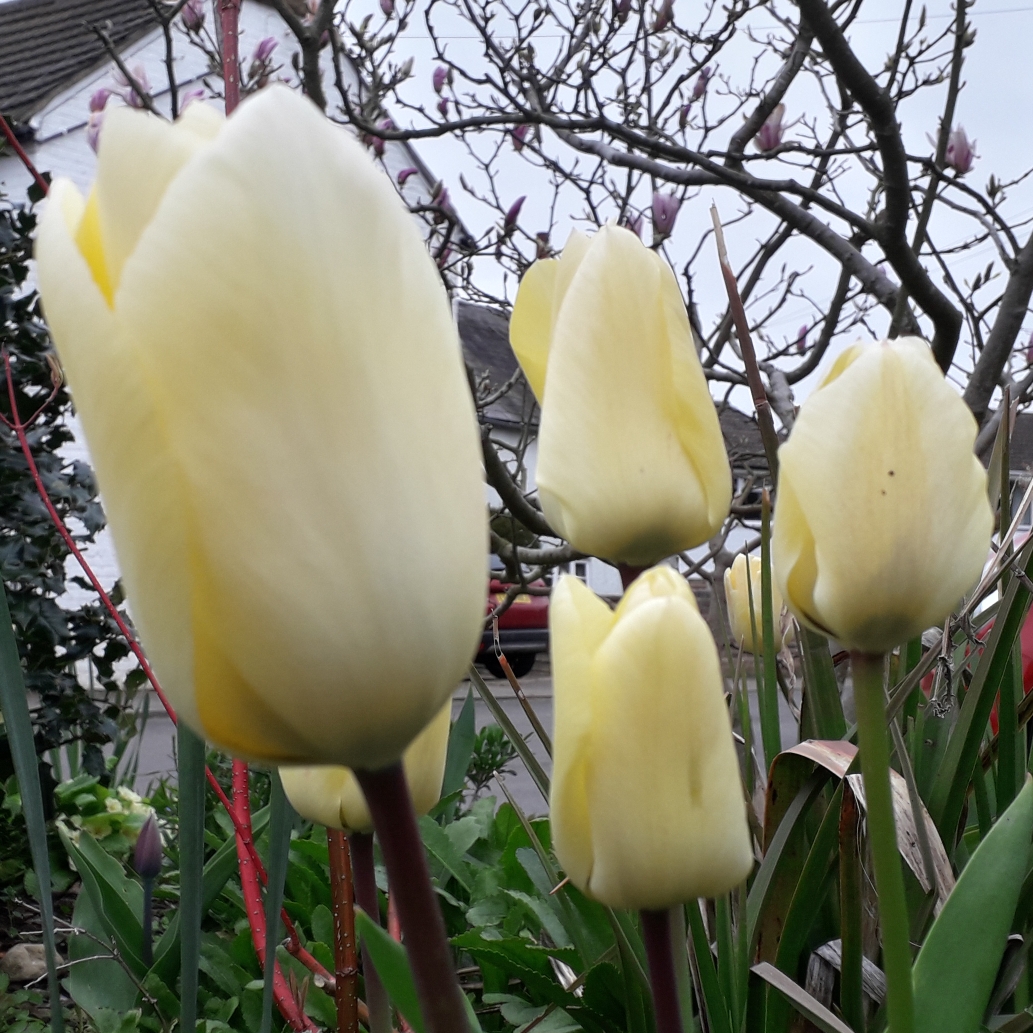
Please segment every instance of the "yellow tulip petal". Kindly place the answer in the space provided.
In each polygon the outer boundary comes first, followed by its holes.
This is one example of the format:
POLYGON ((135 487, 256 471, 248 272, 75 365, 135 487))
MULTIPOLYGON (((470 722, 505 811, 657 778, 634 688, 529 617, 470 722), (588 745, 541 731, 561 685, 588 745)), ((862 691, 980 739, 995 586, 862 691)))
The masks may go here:
POLYGON ((132 604, 132 614, 164 687, 183 718, 198 731, 202 727, 193 696, 189 566, 178 475, 170 460, 164 428, 155 416, 150 388, 122 325, 108 307, 74 238, 85 205, 72 182, 56 179, 39 224, 36 246, 37 267, 47 317, 91 450, 91 457, 115 543, 120 567, 132 604))
POLYGON ((403 760, 404 768, 417 815, 426 814, 437 804, 440 798, 447 754, 447 747, 451 724, 451 699, 449 699, 432 720, 421 732, 406 750, 403 760))
MULTIPOLYGON (((486 549, 483 495, 475 421, 447 299, 412 218, 359 144, 328 122, 312 104, 285 88, 271 87, 245 102, 213 142, 199 151, 170 184, 123 271, 117 305, 160 395, 155 398, 189 502, 193 547, 207 574, 211 641, 225 654, 225 662, 284 725, 287 738, 304 740, 310 761, 378 767, 393 760, 440 708, 465 670, 480 634, 486 549), (444 541, 422 531, 449 526, 444 541)), ((214 684, 206 708, 224 705, 214 684)))
POLYGON ((591 668, 592 657, 612 628, 615 618, 609 607, 575 577, 566 574, 555 586, 550 599, 550 629, 553 682, 555 732, 550 802, 553 844, 561 864, 576 886, 587 886, 593 869, 592 833, 586 779, 586 754, 591 746, 592 701, 591 668))
POLYGON ((306 767, 281 767, 279 772, 284 791, 293 808, 304 818, 330 828, 369 831, 368 829, 352 829, 342 821, 341 799, 347 792, 348 783, 357 785, 351 770, 340 766, 310 766, 306 767))
POLYGON ((591 747, 586 772, 594 865, 587 888, 591 896, 613 907, 666 908, 673 903, 722 894, 744 879, 753 865, 740 776, 723 689, 718 653, 703 618, 683 597, 671 596, 641 604, 619 621, 592 662, 592 708, 591 747))
POLYGON ((614 620, 619 621, 637 607, 657 598, 677 597, 683 599, 698 610, 698 603, 686 579, 671 567, 664 565, 650 568, 639 575, 625 591, 614 613, 614 620))
POLYGON ((540 406, 544 398, 547 365, 551 336, 558 261, 554 259, 538 260, 528 268, 521 281, 514 304, 510 324, 510 344, 540 406))
POLYGON ((190 105, 180 121, 171 123, 154 115, 127 107, 113 107, 106 114, 100 141, 95 189, 108 278, 113 290, 117 291, 125 262, 134 249, 142 231, 153 216, 169 184, 191 157, 212 138, 213 110, 202 105, 190 105))
MULTIPOLYGON (((742 646, 745 651, 756 654, 763 653, 762 562, 760 556, 750 556, 740 553, 735 558, 731 567, 725 573, 724 579, 726 602, 733 644, 742 646), (751 620, 750 603, 751 594, 753 602, 753 612, 751 620)), ((782 641, 780 619, 783 607, 782 593, 773 576, 772 591, 772 603, 776 648, 780 648, 782 641)), ((779 513, 785 512, 786 529, 792 525, 791 513, 795 504, 789 487, 789 497, 785 504, 779 495, 779 513)), ((786 563, 786 570, 794 569, 795 559, 786 563)), ((807 540, 797 537, 797 550, 807 540)), ((813 566, 813 548, 810 554, 813 566)), ((803 567, 794 576, 799 577, 803 567)), ((791 639, 788 632, 784 638, 791 639)))

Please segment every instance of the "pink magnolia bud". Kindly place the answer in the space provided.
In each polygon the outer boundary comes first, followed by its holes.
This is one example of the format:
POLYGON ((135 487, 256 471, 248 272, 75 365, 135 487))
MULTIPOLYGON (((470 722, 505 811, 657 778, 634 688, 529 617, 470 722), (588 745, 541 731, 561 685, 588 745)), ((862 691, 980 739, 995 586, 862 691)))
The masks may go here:
POLYGON ((435 186, 432 195, 432 203, 439 208, 445 211, 451 210, 449 191, 440 180, 435 186))
POLYGON ((705 66, 700 72, 694 85, 691 96, 691 102, 698 101, 706 91, 709 80, 713 74, 712 66, 705 66))
POLYGON ((672 194, 667 195, 657 192, 653 194, 652 205, 652 213, 654 232, 659 239, 664 239, 672 233, 680 207, 680 200, 672 194))
POLYGON ((511 135, 513 142, 514 150, 518 152, 521 151, 525 143, 526 139, 532 128, 530 124, 522 124, 515 127, 512 131, 511 135))
POLYGON ((679 128, 683 130, 686 128, 691 108, 691 102, 682 106, 679 111, 679 128))
POLYGON ((103 111, 110 96, 112 91, 105 88, 100 88, 93 93, 89 102, 89 111, 92 113, 103 111))
POLYGON ((181 110, 186 109, 190 104, 204 100, 207 96, 206 91, 203 87, 197 87, 186 92, 180 99, 180 106, 181 110))
POLYGON ((618 24, 623 24, 629 16, 632 5, 632 0, 616 0, 614 8, 614 15, 618 24))
POLYGON ((511 234, 515 228, 522 207, 526 199, 526 195, 522 195, 511 205, 504 218, 503 230, 506 236, 511 234))
POLYGON ((785 105, 780 103, 772 111, 760 128, 755 138, 755 143, 760 151, 767 152, 774 150, 781 144, 784 131, 782 120, 785 110, 785 105))
POLYGON ((806 323, 799 328, 796 344, 797 352, 801 354, 805 352, 807 345, 807 339, 809 328, 806 323))
POLYGON ((143 96, 138 92, 137 87, 145 92, 150 94, 150 86, 146 70, 142 64, 137 63, 129 70, 136 85, 132 85, 120 69, 116 69, 112 76, 117 88, 111 92, 119 94, 127 105, 141 110, 144 106, 143 96))
POLYGON ((641 213, 636 213, 627 215, 625 222, 626 227, 637 235, 641 240, 643 229, 644 221, 641 213))
POLYGON ((385 17, 390 17, 393 15, 395 8, 394 0, 380 0, 380 8, 385 17))
POLYGON ((204 24, 205 18, 205 12, 203 0, 188 0, 181 12, 181 18, 183 25, 187 32, 196 34, 200 32, 204 24))
POLYGON ((442 118, 446 118, 448 115, 448 99, 444 97, 441 97, 436 106, 438 111, 442 118))
POLYGON ((89 116, 85 130, 86 140, 91 149, 96 153, 99 146, 99 139, 102 127, 104 116, 104 111, 93 111, 89 116))
POLYGON ((397 175, 397 182, 399 186, 404 186, 405 182, 412 176, 418 174, 419 170, 415 167, 408 167, 401 170, 397 175))
POLYGON ((438 66, 433 70, 432 81, 434 90, 437 94, 441 94, 443 88, 450 78, 450 69, 444 66, 438 66))
POLYGON ((972 169, 976 155, 974 151, 975 141, 970 143, 963 127, 959 126, 950 132, 945 155, 946 166, 953 169, 960 175, 964 175, 972 169))
POLYGON ((653 32, 660 32, 667 28, 673 21, 674 5, 674 0, 662 0, 661 6, 658 10, 652 29, 653 32))
POLYGON ((161 834, 153 813, 144 824, 139 834, 134 851, 133 866, 137 873, 146 879, 154 879, 160 873, 162 862, 162 843, 161 834))
POLYGON ((270 36, 262 39, 257 45, 253 54, 252 59, 253 64, 266 64, 279 43, 274 37, 270 36))

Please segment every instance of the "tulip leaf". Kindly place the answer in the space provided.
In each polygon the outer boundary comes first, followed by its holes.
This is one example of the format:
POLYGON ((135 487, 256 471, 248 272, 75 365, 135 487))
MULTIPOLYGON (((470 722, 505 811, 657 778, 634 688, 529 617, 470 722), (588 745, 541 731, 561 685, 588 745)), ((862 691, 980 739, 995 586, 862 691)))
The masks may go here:
POLYGON ((449 736, 444 776, 441 793, 441 797, 447 797, 463 788, 467 769, 472 756, 476 737, 474 700, 472 688, 468 693, 459 715, 453 724, 449 736))
POLYGON ((415 984, 404 947, 393 939, 379 924, 373 922, 360 908, 356 907, 355 912, 356 931, 372 962, 391 1000, 415 1033, 424 1033, 424 1025, 415 984))
POLYGON ((810 725, 808 730, 816 739, 839 739, 843 737, 846 727, 839 688, 827 638, 801 625, 799 629, 804 678, 804 701, 803 708, 810 725))
MULTIPOLYGON (((757 682, 762 740, 766 767, 770 769, 773 760, 781 751, 781 733, 778 704, 778 688, 775 650, 771 558, 770 500, 765 490, 762 499, 761 573, 763 662, 762 666, 763 676, 757 682)), ((750 597, 752 601, 753 590, 750 586, 750 597)))
POLYGON ((278 771, 274 769, 269 772, 270 785, 269 855, 267 864, 268 878, 265 905, 266 935, 261 1033, 271 1033, 273 1017, 273 995, 276 960, 276 946, 280 941, 281 913, 289 856, 290 839, 293 826, 294 813, 286 797, 278 771))
POLYGON ((1027 777, 1025 786, 975 850, 929 932, 913 968, 916 1033, 975 1033, 980 1027, 983 1014, 991 995, 1017 904, 1033 834, 1033 778, 1027 777))
POLYGON ((824 1033, 854 1033, 851 1029, 789 977, 767 962, 761 962, 753 967, 751 971, 781 993, 799 1014, 806 1018, 824 1033))
POLYGON ((5 592, 0 582, 0 707, 20 792, 40 901, 44 947, 47 966, 48 992, 51 1005, 51 1023, 54 1033, 62 1033, 63 1021, 54 934, 54 918, 45 816, 37 755, 22 670, 5 592))
POLYGON ((181 720, 177 728, 179 808, 180 904, 179 911, 181 978, 180 1030, 195 1029, 198 991, 203 893, 205 798, 205 743, 181 720))
POLYGON ((722 991, 706 931, 703 924, 698 901, 691 901, 686 907, 691 938, 692 949, 701 990, 702 1005, 706 1012, 707 1026, 713 1033, 732 1033, 729 1003, 722 991))

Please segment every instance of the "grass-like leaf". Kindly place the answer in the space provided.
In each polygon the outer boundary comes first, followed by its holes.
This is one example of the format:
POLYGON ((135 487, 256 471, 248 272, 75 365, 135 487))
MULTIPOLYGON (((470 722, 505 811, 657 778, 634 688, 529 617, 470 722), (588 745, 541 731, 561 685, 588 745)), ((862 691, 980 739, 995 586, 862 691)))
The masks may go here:
POLYGON ((205 743, 181 720, 177 728, 179 804, 180 902, 179 915, 181 971, 180 1029, 193 1031, 196 1022, 203 894, 205 777, 205 743))

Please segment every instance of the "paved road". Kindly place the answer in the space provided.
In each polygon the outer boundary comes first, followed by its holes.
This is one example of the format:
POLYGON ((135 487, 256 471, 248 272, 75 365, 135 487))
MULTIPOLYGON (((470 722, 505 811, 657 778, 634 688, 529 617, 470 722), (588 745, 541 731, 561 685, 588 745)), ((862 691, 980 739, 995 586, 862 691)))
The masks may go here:
MULTIPOLYGON (((175 728, 155 699, 140 743, 139 763, 135 786, 143 794, 160 776, 175 776, 175 728)), ((526 739, 547 773, 551 773, 551 762, 542 744, 532 730, 531 723, 506 681, 495 679, 481 668, 482 674, 516 728, 526 739)), ((551 735, 553 725, 552 686, 548 659, 542 658, 521 682, 524 692, 540 721, 551 735)), ((517 773, 505 776, 507 789, 529 815, 546 814, 547 806, 542 795, 522 764, 517 760, 513 765, 517 773)), ((796 725, 786 703, 779 697, 783 748, 796 742, 796 725)), ((475 691, 475 724, 478 729, 495 722, 491 713, 475 691)), ((471 687, 469 682, 464 682, 455 693, 453 701, 453 718, 457 717, 471 687)), ((751 690, 751 710, 755 735, 759 740, 759 715, 755 691, 751 690)), ((506 798, 494 781, 487 790, 501 801, 506 798)))

